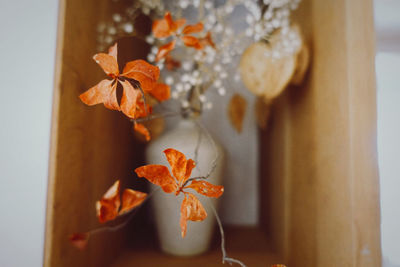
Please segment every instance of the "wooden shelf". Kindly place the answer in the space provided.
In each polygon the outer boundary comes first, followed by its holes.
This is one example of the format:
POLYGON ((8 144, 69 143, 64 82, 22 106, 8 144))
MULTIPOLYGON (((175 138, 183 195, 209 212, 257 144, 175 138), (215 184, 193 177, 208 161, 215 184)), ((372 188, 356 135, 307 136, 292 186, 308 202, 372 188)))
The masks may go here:
MULTIPOLYGON (((226 229, 228 254, 245 262, 249 267, 258 266, 268 267, 273 263, 283 263, 290 267, 315 266, 356 266, 375 267, 381 265, 380 237, 379 181, 376 154, 376 99, 374 61, 373 0, 303 0, 293 19, 300 24, 312 52, 311 67, 304 85, 287 89, 272 105, 268 129, 260 132, 259 229, 237 228, 226 229)), ((96 51, 97 25, 115 13, 120 13, 132 1, 86 0, 60 0, 60 8, 52 121, 44 262, 44 267, 97 266, 222 266, 218 231, 211 250, 204 255, 190 258, 178 258, 165 255, 158 250, 153 231, 139 227, 127 227, 120 231, 92 238, 88 250, 84 253, 75 249, 66 239, 72 233, 100 227, 93 210, 95 202, 118 177, 125 187, 142 189, 141 181, 132 180, 132 170, 143 163, 144 147, 131 137, 132 124, 116 112, 110 112, 100 105, 88 108, 78 99, 79 95, 104 78, 104 73, 91 58, 96 51)), ((149 48, 144 42, 134 38, 125 38, 118 41, 120 62, 146 57, 149 48)), ((148 226, 146 208, 136 215, 135 222, 148 226)))
MULTIPOLYGON (((203 266, 214 267, 227 265, 222 264, 222 253, 220 247, 220 236, 216 231, 214 242, 209 252, 198 256, 190 257, 177 257, 164 254, 158 248, 154 237, 150 237, 145 243, 138 247, 137 244, 126 247, 125 249, 112 265, 112 267, 118 267, 133 266, 137 267, 146 266, 168 266, 181 267, 192 266, 190 267, 203 266)), ((283 263, 283 259, 273 252, 265 234, 260 228, 229 227, 225 229, 227 247, 227 252, 229 256, 243 261, 247 266, 262 267, 269 266, 275 263, 283 263)))

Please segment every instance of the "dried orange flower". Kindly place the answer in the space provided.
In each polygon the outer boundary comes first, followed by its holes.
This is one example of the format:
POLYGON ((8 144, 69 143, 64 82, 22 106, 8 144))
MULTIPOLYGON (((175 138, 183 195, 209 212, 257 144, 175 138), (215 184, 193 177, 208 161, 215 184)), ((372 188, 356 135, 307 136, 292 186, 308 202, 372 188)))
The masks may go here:
MULTIPOLYGON (((169 85, 157 83, 160 73, 159 68, 150 64, 143 60, 136 60, 128 62, 125 66, 122 74, 120 74, 117 59, 117 42, 109 50, 108 54, 102 53, 96 54, 93 58, 111 79, 111 80, 106 79, 101 81, 96 85, 79 96, 84 103, 90 106, 102 103, 108 109, 121 111, 129 118, 134 119, 146 116, 150 109, 145 107, 143 103, 143 96, 142 92, 150 94, 159 101, 163 101, 169 99, 170 90, 169 85), (116 90, 118 82, 123 86, 123 92, 120 104, 118 103, 116 90), (133 80, 139 83, 142 90, 134 87, 130 80, 133 80)), ((144 125, 137 127, 135 122, 135 128, 141 129, 144 125)))
POLYGON ((159 20, 155 20, 153 23, 152 28, 153 35, 157 38, 165 38, 170 36, 174 34, 176 34, 177 30, 183 26, 186 22, 186 19, 181 19, 174 21, 171 16, 170 12, 166 12, 166 13, 163 19, 159 20))
POLYGON ((196 180, 188 181, 195 166, 195 162, 191 159, 187 160, 184 154, 174 149, 170 148, 164 151, 167 159, 171 167, 172 175, 167 167, 163 165, 147 165, 135 169, 135 171, 139 177, 143 177, 152 183, 161 187, 164 192, 169 193, 174 193, 178 196, 181 192, 185 196, 181 206, 181 213, 180 224, 182 237, 186 236, 187 222, 188 220, 195 221, 202 221, 208 216, 204 208, 196 196, 186 191, 188 189, 193 189, 198 193, 206 196, 218 198, 223 194, 224 187, 215 185, 203 180, 196 180))
MULTIPOLYGON (((201 22, 191 25, 186 25, 180 34, 178 31, 186 22, 185 18, 174 21, 170 13, 168 11, 162 19, 154 21, 152 27, 153 35, 157 38, 164 38, 168 37, 173 36, 180 38, 186 46, 194 48, 200 50, 209 45, 215 48, 215 45, 212 41, 210 32, 203 38, 199 38, 188 34, 200 33, 204 27, 201 22)), ((164 45, 160 46, 156 56, 156 62, 166 57, 175 47, 176 39, 164 45)))

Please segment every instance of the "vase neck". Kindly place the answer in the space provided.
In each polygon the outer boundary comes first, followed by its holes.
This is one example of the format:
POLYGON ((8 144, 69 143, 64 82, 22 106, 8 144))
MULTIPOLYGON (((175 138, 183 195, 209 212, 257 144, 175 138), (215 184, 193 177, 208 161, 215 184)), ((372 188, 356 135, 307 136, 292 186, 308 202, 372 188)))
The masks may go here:
POLYGON ((193 118, 183 118, 179 121, 178 126, 178 127, 187 128, 192 128, 196 126, 195 119, 193 118))

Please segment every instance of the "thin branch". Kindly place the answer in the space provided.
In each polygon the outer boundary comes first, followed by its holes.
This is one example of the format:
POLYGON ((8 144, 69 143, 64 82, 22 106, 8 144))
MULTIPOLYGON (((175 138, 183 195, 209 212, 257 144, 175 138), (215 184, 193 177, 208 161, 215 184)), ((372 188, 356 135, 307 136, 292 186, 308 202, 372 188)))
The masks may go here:
MULTIPOLYGON (((189 183, 194 180, 204 179, 204 180, 209 178, 214 171, 216 169, 219 157, 220 157, 219 152, 217 146, 215 142, 208 131, 199 121, 195 120, 196 125, 200 128, 201 132, 203 132, 207 137, 209 141, 212 145, 214 149, 215 155, 215 157, 212 163, 212 165, 208 172, 205 176, 193 177, 189 179, 187 179, 185 183, 181 186, 184 187, 189 183)), ((195 151, 195 157, 196 155, 196 149, 195 151)), ((195 162, 197 163, 196 159, 195 162)))
POLYGON ((214 171, 217 165, 218 160, 220 156, 219 153, 217 146, 214 140, 211 136, 207 129, 198 121, 196 120, 195 122, 196 124, 204 133, 205 134, 212 145, 214 149, 215 155, 215 157, 212 163, 212 166, 209 171, 209 172, 204 176, 208 178, 214 171))
MULTIPOLYGON (((202 133, 204 133, 200 130, 199 132, 198 130, 198 137, 195 149, 194 156, 194 160, 196 164, 197 169, 198 167, 198 155, 201 142, 202 137, 202 133)), ((200 172, 200 169, 199 170, 200 172)))
POLYGON ((204 8, 205 10, 204 3, 205 1, 204 0, 200 0, 198 11, 199 10, 198 18, 200 22, 201 21, 204 20, 205 15, 204 8))
POLYGON ((154 114, 144 117, 135 119, 131 119, 132 122, 136 122, 139 123, 145 121, 147 121, 162 117, 166 118, 167 117, 172 117, 182 115, 182 112, 177 112, 173 111, 175 112, 167 112, 159 114, 154 114))
POLYGON ((242 267, 247 267, 244 263, 236 259, 228 257, 227 254, 225 246, 225 236, 223 226, 218 214, 213 204, 210 199, 207 198, 208 203, 213 212, 218 224, 220 232, 221 238, 221 243, 222 259, 222 263, 225 264, 225 262, 229 263, 231 266, 233 262, 241 266, 242 267))
POLYGON ((139 82, 136 84, 136 88, 139 89, 142 95, 142 99, 144 104, 146 119, 148 116, 147 116, 149 113, 148 107, 147 105, 144 91, 143 90, 140 83, 139 82))

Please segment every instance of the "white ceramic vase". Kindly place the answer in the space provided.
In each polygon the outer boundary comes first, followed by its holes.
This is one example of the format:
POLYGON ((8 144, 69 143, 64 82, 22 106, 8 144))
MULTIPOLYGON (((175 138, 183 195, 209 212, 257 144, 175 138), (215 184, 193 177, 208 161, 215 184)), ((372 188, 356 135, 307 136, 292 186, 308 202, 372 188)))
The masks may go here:
MULTIPOLYGON (((181 238, 180 221, 180 207, 183 199, 183 195, 168 194, 159 189, 154 195, 151 200, 154 214, 155 222, 162 251, 171 255, 184 256, 188 256, 197 255, 207 251, 210 245, 216 220, 209 204, 211 200, 215 208, 217 204, 217 199, 207 197, 194 193, 199 199, 205 208, 208 215, 204 221, 200 222, 196 222, 188 221, 187 232, 185 238, 181 238)), ((173 148, 185 154, 187 158, 195 159, 196 144, 198 143, 200 130, 202 131, 192 119, 182 119, 175 128, 167 132, 149 144, 146 151, 146 159, 148 164, 160 164, 169 166, 163 151, 168 148, 173 148)), ((210 170, 216 157, 216 150, 219 155, 216 167, 208 180, 210 182, 217 185, 221 185, 223 171, 224 155, 222 147, 214 140, 211 142, 209 137, 203 133, 200 139, 201 140, 198 152, 197 166, 193 169, 191 177, 205 176, 210 170)), ((153 190, 160 187, 152 185, 153 190)))

